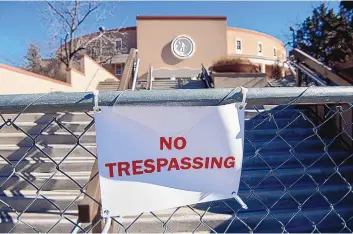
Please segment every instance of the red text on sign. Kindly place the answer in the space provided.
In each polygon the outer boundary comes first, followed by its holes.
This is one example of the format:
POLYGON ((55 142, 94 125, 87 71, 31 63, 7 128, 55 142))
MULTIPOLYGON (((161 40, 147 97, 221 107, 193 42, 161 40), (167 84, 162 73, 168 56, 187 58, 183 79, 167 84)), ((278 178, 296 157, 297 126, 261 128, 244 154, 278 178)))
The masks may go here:
POLYGON ((231 168, 235 168, 236 164, 235 157, 231 156, 226 157, 204 157, 206 158, 198 157, 192 158, 188 157, 176 158, 161 158, 141 160, 135 160, 130 162, 126 162, 106 163, 105 166, 108 170, 110 178, 116 177, 147 174, 159 172, 164 171, 169 171, 208 169, 223 168, 227 169, 231 168))
POLYGON ((165 137, 160 137, 160 150, 164 150, 164 146, 165 147, 169 150, 172 150, 172 145, 174 145, 174 148, 178 150, 181 150, 185 148, 187 144, 186 139, 183 137, 176 137, 173 141, 172 137, 168 137, 168 141, 165 137))

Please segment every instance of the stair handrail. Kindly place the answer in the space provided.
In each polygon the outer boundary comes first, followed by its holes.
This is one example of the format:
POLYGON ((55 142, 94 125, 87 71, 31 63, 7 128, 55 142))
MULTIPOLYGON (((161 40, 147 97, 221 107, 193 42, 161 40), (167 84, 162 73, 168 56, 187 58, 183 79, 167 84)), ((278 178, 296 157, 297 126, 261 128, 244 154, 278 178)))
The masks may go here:
POLYGON ((138 71, 139 69, 140 59, 137 59, 134 71, 134 75, 133 79, 132 88, 130 89, 135 90, 136 86, 138 71))
POLYGON ((207 69, 205 68, 203 64, 201 64, 201 74, 200 72, 199 76, 204 82, 207 88, 211 88, 215 87, 213 85, 213 81, 209 74, 208 73, 207 69))
POLYGON ((122 76, 119 86, 118 90, 121 91, 127 90, 127 89, 131 88, 132 84, 133 74, 134 67, 134 63, 136 59, 137 53, 137 49, 133 48, 131 48, 128 56, 122 76))
POLYGON ((147 90, 152 90, 152 86, 153 82, 152 83, 153 79, 153 68, 151 65, 149 69, 149 74, 147 78, 147 90))
POLYGON ((297 62, 297 64, 306 64, 304 65, 317 73, 323 77, 328 79, 329 80, 334 84, 341 86, 351 86, 352 84, 342 77, 341 77, 333 72, 332 69, 327 66, 313 57, 301 50, 297 48, 295 48, 290 52, 290 56, 294 57, 297 62))
MULTIPOLYGON (((287 61, 287 63, 289 67, 293 74, 293 75, 297 76, 300 75, 300 72, 304 73, 307 76, 311 79, 317 84, 321 86, 328 86, 327 82, 326 82, 322 79, 315 75, 310 73, 308 68, 307 68, 301 64, 297 64, 291 61, 287 61), (299 70, 298 72, 294 72, 294 71, 293 67, 299 70)), ((299 83, 301 83, 300 81, 299 83)))

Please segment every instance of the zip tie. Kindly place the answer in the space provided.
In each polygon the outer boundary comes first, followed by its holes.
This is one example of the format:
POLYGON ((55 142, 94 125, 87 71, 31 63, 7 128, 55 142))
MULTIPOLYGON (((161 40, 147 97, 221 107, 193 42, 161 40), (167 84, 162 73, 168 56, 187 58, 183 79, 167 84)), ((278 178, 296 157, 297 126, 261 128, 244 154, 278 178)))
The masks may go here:
POLYGON ((93 92, 94 98, 93 96, 94 100, 94 106, 93 108, 94 112, 100 112, 100 109, 98 105, 98 98, 99 92, 98 90, 94 90, 93 92))
POLYGON ((105 219, 105 224, 103 229, 101 233, 103 234, 107 234, 110 228, 112 221, 111 217, 109 217, 105 219))
POLYGON ((243 209, 248 209, 248 206, 246 204, 237 194, 234 193, 232 194, 233 196, 239 204, 240 204, 243 209))
POLYGON ((241 106, 241 111, 243 108, 244 110, 247 104, 246 102, 246 98, 248 90, 248 89, 244 87, 240 87, 242 90, 242 102, 240 108, 241 106))

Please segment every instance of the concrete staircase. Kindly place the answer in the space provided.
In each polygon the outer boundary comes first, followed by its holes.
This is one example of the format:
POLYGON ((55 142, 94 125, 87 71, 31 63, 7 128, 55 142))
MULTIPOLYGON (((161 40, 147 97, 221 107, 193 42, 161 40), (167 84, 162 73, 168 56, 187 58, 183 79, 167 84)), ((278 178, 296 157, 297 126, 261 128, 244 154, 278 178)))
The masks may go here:
POLYGON ((203 81, 199 79, 195 80, 184 80, 180 79, 170 80, 159 79, 155 79, 152 83, 152 89, 155 90, 177 89, 197 89, 206 88, 204 83, 203 81))
MULTIPOLYGON (((0 183, 1 187, 0 194, 0 215, 1 219, 0 228, 1 232, 9 232, 16 224, 18 215, 25 211, 20 221, 12 232, 22 232, 31 233, 35 231, 44 232, 69 232, 75 226, 64 218, 77 222, 77 205, 82 198, 79 185, 83 186, 88 180, 96 152, 95 133, 94 125, 89 129, 92 118, 84 113, 53 113, 51 114, 22 114, 14 123, 29 135, 28 136, 20 130, 16 130, 13 126, 0 125, 0 183), (33 141, 30 137, 34 137, 37 148, 33 147, 33 141), (52 122, 53 118, 57 119, 62 125, 52 122), (22 176, 11 175, 14 170, 22 176), (65 218, 59 216, 65 210, 65 218), (88 131, 81 137, 77 139, 84 131, 88 131), (66 129, 72 132, 75 136, 71 135, 66 129), (39 187, 41 191, 37 193, 39 187), (50 230, 54 225, 54 229, 50 230)), ((16 115, 4 115, 5 119, 13 119, 16 115)))
POLYGON ((121 81, 117 80, 107 79, 107 80, 99 82, 97 86, 97 90, 102 91, 114 91, 118 90, 120 82, 121 81))
MULTIPOLYGON (((4 184, 1 188, 0 201, 1 219, 0 228, 1 232, 9 232, 16 224, 18 215, 25 211, 13 232, 33 232, 32 226, 39 232, 69 232, 74 226, 70 221, 77 222, 77 204, 83 197, 80 193, 80 187, 70 179, 68 175, 82 186, 88 181, 94 158, 91 154, 96 154, 95 133, 94 125, 89 128, 92 118, 84 113, 55 113, 51 114, 22 114, 15 123, 33 137, 45 128, 35 141, 49 157, 45 156, 39 149, 31 149, 32 143, 28 136, 10 126, 3 126, 0 130, 0 185, 4 184), (79 140, 55 123, 47 125, 53 118, 57 118, 63 125, 77 136, 88 130, 79 140), (14 169, 8 162, 15 166, 15 170, 30 181, 33 185, 14 175, 7 181, 14 169), (34 186, 43 186, 39 194, 34 186), (4 203, 9 204, 15 211, 7 207, 4 203), (59 215, 66 209, 64 217, 59 215), (83 147, 75 146, 78 141, 83 147), (43 183, 50 178, 49 184, 43 183), (53 175, 58 169, 62 170, 53 175)), ((249 208, 237 215, 253 228, 267 213, 264 203, 268 206, 273 216, 269 215, 256 231, 269 232, 281 231, 281 226, 275 218, 286 223, 298 210, 298 205, 292 197, 303 203, 303 212, 313 220, 321 220, 330 210, 330 206, 316 190, 317 186, 307 175, 302 177, 304 171, 301 163, 307 166, 317 161, 307 172, 321 185, 334 171, 334 166, 325 154, 323 142, 313 134, 313 128, 309 121, 300 117, 298 109, 291 107, 278 113, 281 107, 266 106, 257 108, 264 113, 247 110, 246 115, 246 133, 242 180, 239 194, 246 202, 249 208), (284 194, 284 184, 287 188, 296 181, 296 185, 289 189, 290 194, 284 194), (275 113, 274 119, 268 121, 266 112, 275 113), (256 187, 255 191, 256 197, 252 195, 248 186, 256 187), (296 158, 291 156, 289 144, 293 147, 296 158), (273 168, 275 176, 267 176, 273 168), (261 147, 260 155, 256 155, 256 149, 261 147), (281 128, 280 137, 275 136, 281 128), (280 201, 275 203, 281 197, 280 201)), ((218 232, 248 232, 246 226, 236 219, 231 223, 233 211, 222 202, 215 202, 201 220, 218 232)), ((338 201, 347 193, 347 199, 334 206, 336 212, 348 219, 353 213, 352 196, 345 182, 337 176, 332 176, 320 190, 331 202, 338 201)), ((195 229, 200 222, 200 217, 210 204, 193 205, 195 212, 186 206, 178 210, 168 223, 168 228, 174 232, 189 232, 195 229)), ((164 232, 163 224, 151 214, 144 214, 129 228, 128 232, 164 232)), ((290 232, 312 232, 312 224, 302 214, 298 214, 285 229, 290 232)), ((327 149, 333 159, 338 163, 346 159, 351 153, 332 143, 327 149)), ((341 222, 332 214, 331 221, 320 223, 319 230, 323 232, 336 232, 342 228, 341 222)), ((351 184, 353 177, 353 166, 351 158, 340 167, 340 172, 351 184)), ((175 209, 154 212, 161 220, 166 221, 175 209)), ((236 211, 240 208, 235 199, 228 199, 226 203, 236 211)), ((127 226, 137 217, 125 217, 120 221, 127 226)), ((196 232, 210 231, 203 223, 196 232)), ((5 119, 14 118, 14 115, 4 115, 5 119)), ((324 143, 332 140, 323 138, 324 143)), ((116 229, 117 233, 123 229, 116 229)))

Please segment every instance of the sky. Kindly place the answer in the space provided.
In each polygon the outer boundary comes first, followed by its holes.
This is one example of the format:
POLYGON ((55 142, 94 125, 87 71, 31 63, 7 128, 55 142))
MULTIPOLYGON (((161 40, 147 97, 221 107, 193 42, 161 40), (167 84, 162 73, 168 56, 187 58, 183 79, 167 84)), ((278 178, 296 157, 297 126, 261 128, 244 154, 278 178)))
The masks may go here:
MULTIPOLYGON (((273 36, 281 40, 286 43, 290 40, 291 34, 289 30, 289 26, 302 22, 305 18, 311 14, 313 8, 322 2, 316 1, 275 1, 271 2, 259 1, 254 2, 248 1, 243 2, 235 1, 228 1, 224 2, 218 1, 197 1, 193 2, 179 1, 154 2, 146 1, 141 2, 131 1, 122 1, 118 2, 102 2, 103 6, 106 5, 105 9, 113 9, 108 17, 96 23, 96 17, 92 16, 85 24, 85 32, 90 32, 97 31, 98 26, 103 26, 107 29, 116 28, 123 26, 136 26, 136 15, 203 15, 210 16, 214 15, 227 16, 227 22, 228 26, 244 28, 259 31, 273 36)), ((49 27, 46 15, 42 13, 47 9, 46 3, 42 2, 0 2, 0 63, 12 65, 19 65, 23 63, 23 57, 26 53, 29 43, 34 42, 40 46, 43 58, 49 56, 54 47, 49 45, 53 34, 53 30, 48 30, 49 27)), ((339 1, 328 2, 329 7, 338 9, 339 1)))

